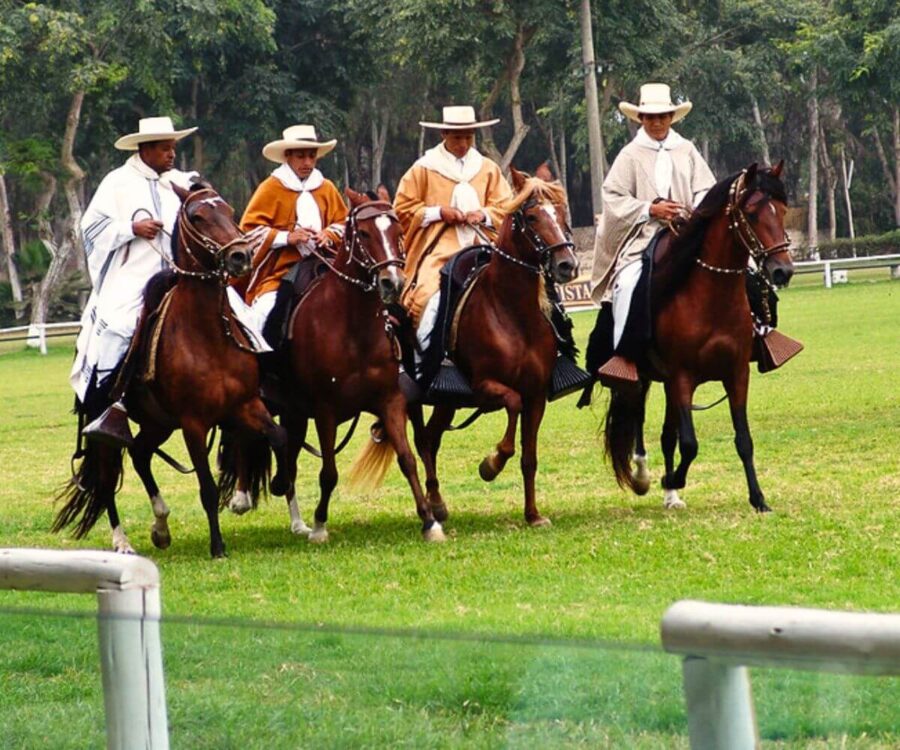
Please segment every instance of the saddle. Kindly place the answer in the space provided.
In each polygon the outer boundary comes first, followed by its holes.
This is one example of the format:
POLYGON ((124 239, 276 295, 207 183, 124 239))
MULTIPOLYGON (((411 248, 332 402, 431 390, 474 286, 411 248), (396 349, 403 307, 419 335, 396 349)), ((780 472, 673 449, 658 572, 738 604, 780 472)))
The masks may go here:
POLYGON ((263 329, 263 336, 275 352, 279 352, 290 335, 294 318, 300 305, 318 280, 326 273, 325 263, 315 256, 307 256, 291 266, 281 279, 276 295, 276 300, 263 329))

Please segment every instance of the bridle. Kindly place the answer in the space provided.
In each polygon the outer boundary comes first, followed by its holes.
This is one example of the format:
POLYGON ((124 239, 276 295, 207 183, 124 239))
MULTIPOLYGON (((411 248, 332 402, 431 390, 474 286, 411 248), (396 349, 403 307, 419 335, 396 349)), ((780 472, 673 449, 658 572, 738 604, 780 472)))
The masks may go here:
POLYGON ((563 248, 574 249, 575 245, 571 239, 571 232, 567 226, 563 226, 563 234, 567 239, 561 242, 548 245, 532 228, 528 223, 525 217, 526 212, 538 204, 538 199, 531 197, 511 215, 511 228, 513 232, 519 231, 522 237, 529 243, 530 247, 539 257, 539 264, 528 263, 507 253, 494 244, 491 250, 508 261, 525 268, 536 275, 547 274, 549 270, 552 254, 563 248))
MULTIPOLYGON (((728 219, 728 228, 738 243, 747 250, 760 270, 768 257, 789 247, 790 241, 785 231, 783 241, 767 247, 762 242, 750 223, 741 206, 751 189, 746 185, 747 169, 743 169, 729 188, 728 202, 725 212, 728 219)), ((696 261, 698 265, 707 270, 718 273, 727 274, 742 274, 748 271, 748 267, 736 268, 724 268, 705 263, 698 257, 696 261)))
POLYGON ((329 270, 343 280, 367 292, 373 291, 377 285, 377 275, 384 268, 393 266, 402 268, 405 263, 402 242, 402 233, 399 245, 400 255, 377 262, 359 239, 359 222, 386 216, 392 223, 399 223, 399 219, 390 203, 383 201, 377 201, 356 206, 351 210, 347 220, 347 231, 345 241, 348 263, 361 269, 364 273, 364 279, 345 273, 335 267, 334 262, 313 249, 312 254, 325 264, 329 270))

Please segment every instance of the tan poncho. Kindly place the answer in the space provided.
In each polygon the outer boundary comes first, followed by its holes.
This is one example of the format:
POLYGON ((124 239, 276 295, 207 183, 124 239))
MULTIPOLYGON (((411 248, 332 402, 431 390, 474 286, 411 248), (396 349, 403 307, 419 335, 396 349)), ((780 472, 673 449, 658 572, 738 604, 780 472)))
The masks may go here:
POLYGON ((622 149, 613 164, 603 184, 603 212, 598 226, 594 252, 591 292, 592 299, 598 304, 611 299, 612 280, 621 268, 638 259, 646 246, 663 224, 657 220, 649 218, 649 209, 652 201, 658 197, 667 198, 693 208, 715 183, 715 177, 694 144, 669 131, 677 145, 667 150, 672 162, 671 185, 668 195, 661 196, 657 188, 655 171, 658 149, 646 147, 647 136, 636 138, 622 149))
POLYGON ((455 206, 464 212, 480 209, 489 217, 494 227, 498 228, 506 216, 500 205, 511 197, 511 190, 498 165, 472 148, 466 155, 464 168, 455 176, 452 163, 449 167, 442 166, 447 153, 441 144, 428 152, 409 169, 399 183, 394 205, 403 229, 407 258, 404 270, 407 282, 401 301, 416 322, 428 300, 439 288, 439 273, 444 264, 464 246, 480 241, 471 230, 449 226, 439 220, 423 226, 427 206, 455 206))

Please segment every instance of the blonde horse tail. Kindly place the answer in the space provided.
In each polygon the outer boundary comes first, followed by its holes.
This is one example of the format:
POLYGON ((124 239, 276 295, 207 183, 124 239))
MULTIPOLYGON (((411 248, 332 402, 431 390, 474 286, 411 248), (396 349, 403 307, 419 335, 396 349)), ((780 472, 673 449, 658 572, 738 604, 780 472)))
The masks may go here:
POLYGON ((347 482, 352 489, 364 491, 371 491, 380 487, 395 455, 394 448, 386 436, 382 436, 381 440, 377 442, 370 437, 366 442, 354 461, 347 475, 347 482))

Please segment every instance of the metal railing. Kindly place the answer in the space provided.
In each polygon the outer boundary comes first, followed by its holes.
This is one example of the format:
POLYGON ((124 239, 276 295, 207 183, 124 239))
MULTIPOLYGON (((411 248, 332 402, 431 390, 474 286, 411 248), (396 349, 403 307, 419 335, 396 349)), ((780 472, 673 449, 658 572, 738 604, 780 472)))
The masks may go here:
POLYGON ((160 577, 155 564, 146 558, 98 551, 65 551, 38 549, 0 549, 0 589, 7 589, 72 593, 96 593, 98 605, 98 634, 106 719, 107 748, 118 750, 141 747, 151 750, 166 750, 169 746, 159 623, 160 617, 160 577))
POLYGON ((52 338, 73 336, 78 334, 81 325, 79 321, 70 321, 68 322, 46 323, 13 327, 0 329, 0 343, 20 341, 28 341, 28 346, 38 348, 42 354, 47 355, 47 339, 52 338), (17 337, 17 333, 25 334, 17 337))
POLYGON ((900 269, 900 254, 890 254, 865 257, 847 258, 837 258, 824 260, 798 261, 794 262, 794 274, 815 273, 822 273, 825 287, 830 289, 833 285, 833 271, 844 270, 886 267, 892 268, 892 274, 900 274, 900 270, 896 273, 893 269, 900 269))
POLYGON ((689 736, 692 750, 753 750, 760 745, 747 665, 872 675, 900 675, 900 614, 852 613, 803 608, 730 605, 684 600, 671 606, 663 616, 661 627, 662 643, 665 650, 683 656, 683 683, 688 715, 689 736))

